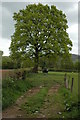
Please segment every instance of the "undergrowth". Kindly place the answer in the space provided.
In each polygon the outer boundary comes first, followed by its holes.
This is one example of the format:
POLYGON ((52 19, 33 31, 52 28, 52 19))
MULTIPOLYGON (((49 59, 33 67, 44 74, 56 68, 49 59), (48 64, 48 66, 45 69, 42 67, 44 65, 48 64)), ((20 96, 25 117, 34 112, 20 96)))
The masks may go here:
POLYGON ((3 80, 2 87, 2 109, 8 108, 7 107, 12 105, 20 95, 21 95, 25 92, 32 87, 33 87, 30 81, 26 80, 15 80, 12 78, 8 78, 5 80, 3 80))
POLYGON ((59 92, 60 96, 61 95, 63 99, 62 101, 64 106, 64 111, 62 111, 62 115, 61 116, 65 118, 77 118, 79 116, 78 107, 78 98, 74 98, 73 94, 69 91, 71 90, 65 89, 67 88, 62 87, 59 92))

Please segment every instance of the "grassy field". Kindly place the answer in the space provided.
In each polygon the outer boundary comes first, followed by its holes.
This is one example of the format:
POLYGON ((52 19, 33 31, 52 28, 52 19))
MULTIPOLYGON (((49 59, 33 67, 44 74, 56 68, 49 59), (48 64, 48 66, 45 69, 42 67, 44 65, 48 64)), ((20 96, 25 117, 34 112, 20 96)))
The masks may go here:
POLYGON ((9 78, 10 79, 3 80, 3 88, 2 92, 3 98, 3 109, 6 109, 7 107, 12 105, 17 99, 20 96, 28 90, 32 88, 33 87, 41 87, 40 91, 35 95, 30 98, 27 99, 27 103, 25 103, 21 105, 21 109, 28 112, 26 116, 28 117, 33 116, 31 117, 36 117, 40 115, 42 109, 44 110, 45 106, 46 108, 45 113, 47 117, 62 118, 77 117, 78 115, 77 103, 78 101, 78 73, 67 73, 67 78, 68 80, 70 75, 70 78, 69 87, 71 87, 72 76, 74 79, 73 90, 72 94, 70 90, 71 89, 66 89, 64 86, 64 77, 65 73, 63 72, 49 72, 48 74, 44 74, 40 72, 37 74, 32 74, 32 73, 27 74, 26 79, 27 80, 17 80, 17 81, 13 79, 9 78), (51 93, 50 97, 49 95, 48 97, 48 93, 52 86, 57 86, 55 85, 60 85, 58 92, 54 93, 56 92, 51 93), (53 106, 55 115, 52 113, 51 106, 53 106), (44 105, 45 98, 46 100, 47 98, 48 103, 44 105))
MULTIPOLYGON (((40 73, 38 74, 33 74, 27 78, 28 80, 32 82, 33 85, 37 86, 43 84, 46 86, 47 86, 51 85, 55 83, 60 83, 58 84, 64 85, 64 78, 65 72, 50 72, 47 74, 40 73)), ((69 87, 71 87, 72 77, 74 78, 73 91, 73 93, 72 94, 77 97, 78 95, 78 73, 72 73, 66 72, 67 74, 67 78, 68 80, 70 75, 70 78, 69 87)))

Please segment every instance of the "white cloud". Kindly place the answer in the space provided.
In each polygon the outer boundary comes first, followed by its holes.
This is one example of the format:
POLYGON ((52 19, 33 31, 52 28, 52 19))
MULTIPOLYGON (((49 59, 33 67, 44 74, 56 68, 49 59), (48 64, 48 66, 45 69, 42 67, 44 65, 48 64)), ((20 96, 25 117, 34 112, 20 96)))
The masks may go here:
POLYGON ((73 47, 71 52, 69 53, 78 54, 78 45, 73 47))
POLYGON ((77 35, 78 33, 78 24, 74 24, 70 26, 67 30, 67 31, 69 34, 73 33, 77 35))
MULTIPOLYGON (((14 0, 1 0, 4 2, 18 2, 16 1, 21 2, 43 2, 43 0, 16 0, 18 1, 14 0)), ((80 0, 44 0, 44 2, 78 2, 80 0)))
POLYGON ((71 53, 78 54, 78 24, 74 24, 70 26, 67 31, 69 34, 69 36, 73 44, 72 50, 71 53))
POLYGON ((9 55, 9 49, 11 41, 8 39, 4 39, 0 37, 0 50, 1 50, 5 53, 2 55, 7 56, 9 55))
POLYGON ((73 50, 74 48, 75 47, 77 49, 75 46, 77 45, 78 47, 78 24, 74 24, 70 26, 67 31, 69 34, 69 36, 72 41, 73 45, 73 50))
POLYGON ((3 6, 2 7, 2 13, 5 14, 5 18, 7 15, 7 17, 11 17, 11 14, 9 10, 3 6))
POLYGON ((74 6, 70 8, 66 11, 69 12, 71 13, 72 12, 77 12, 78 10, 78 3, 74 3, 73 5, 74 6))

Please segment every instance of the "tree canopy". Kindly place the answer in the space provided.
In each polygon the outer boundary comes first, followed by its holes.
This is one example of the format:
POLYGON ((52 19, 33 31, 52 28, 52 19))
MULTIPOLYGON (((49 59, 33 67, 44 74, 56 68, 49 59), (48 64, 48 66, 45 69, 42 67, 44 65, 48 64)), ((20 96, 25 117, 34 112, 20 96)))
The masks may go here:
POLYGON ((25 9, 19 10, 19 12, 18 13, 14 13, 13 19, 14 19, 16 23, 15 24, 15 31, 13 35, 11 37, 10 53, 13 58, 17 60, 23 60, 27 58, 25 57, 29 57, 34 59, 35 66, 34 67, 34 71, 37 72, 38 70, 38 68, 39 58, 43 56, 47 56, 51 54, 55 56, 65 54, 69 54, 69 52, 72 48, 72 43, 67 32, 66 31, 68 27, 67 22, 66 16, 62 11, 57 9, 56 6, 52 5, 50 8, 48 5, 43 5, 39 3, 38 5, 34 4, 28 5, 25 9))

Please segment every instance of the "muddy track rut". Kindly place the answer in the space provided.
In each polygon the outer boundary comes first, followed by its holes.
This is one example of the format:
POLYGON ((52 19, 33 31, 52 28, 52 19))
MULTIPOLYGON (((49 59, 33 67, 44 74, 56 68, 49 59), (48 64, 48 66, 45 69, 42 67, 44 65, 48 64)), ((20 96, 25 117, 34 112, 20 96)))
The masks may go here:
POLYGON ((33 88, 26 92, 25 94, 18 98, 16 102, 15 101, 15 105, 14 103, 13 105, 9 107, 5 110, 2 112, 2 118, 14 118, 21 117, 25 118, 26 116, 26 115, 25 111, 21 111, 23 110, 19 107, 26 102, 28 97, 32 97, 34 95, 39 92, 40 88, 38 87, 35 88, 33 88))
MULTIPOLYGON (((37 88, 33 88, 28 91, 23 95, 19 98, 17 100, 12 106, 7 108, 7 109, 3 111, 2 117, 5 118, 26 118, 26 112, 25 111, 21 109, 21 105, 26 103, 27 102, 27 98, 31 97, 39 92, 41 88, 39 87, 35 87, 37 88)), ((36 118, 42 118, 46 117, 46 118, 50 116, 48 115, 54 114, 52 113, 53 111, 55 115, 56 111, 57 112, 54 108, 54 102, 53 101, 55 100, 50 100, 50 98, 49 97, 58 92, 58 90, 60 86, 59 84, 52 86, 49 90, 47 95, 44 101, 43 107, 41 108, 39 113, 36 114, 36 118)))

